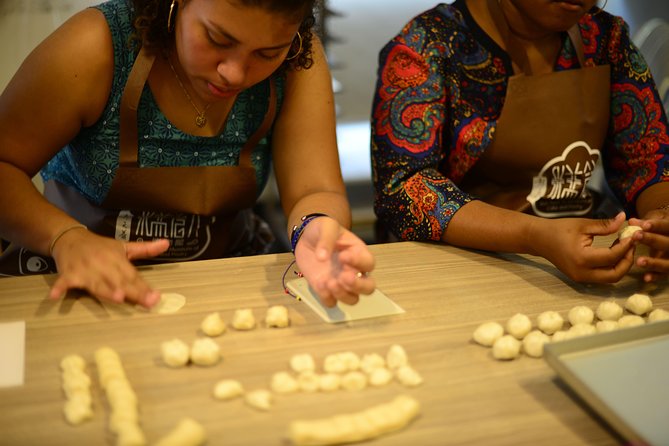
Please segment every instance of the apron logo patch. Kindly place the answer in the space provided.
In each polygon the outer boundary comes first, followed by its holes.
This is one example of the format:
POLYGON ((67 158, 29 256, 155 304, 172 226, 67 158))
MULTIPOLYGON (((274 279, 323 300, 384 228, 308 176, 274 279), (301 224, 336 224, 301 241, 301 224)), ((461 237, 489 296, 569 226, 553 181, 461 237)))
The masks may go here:
POLYGON ((544 217, 553 217, 587 215, 593 208, 593 198, 586 187, 600 158, 600 150, 594 150, 584 141, 576 141, 568 146, 561 155, 550 160, 546 163, 538 175, 533 178, 532 190, 526 199, 531 203, 535 215, 544 217))

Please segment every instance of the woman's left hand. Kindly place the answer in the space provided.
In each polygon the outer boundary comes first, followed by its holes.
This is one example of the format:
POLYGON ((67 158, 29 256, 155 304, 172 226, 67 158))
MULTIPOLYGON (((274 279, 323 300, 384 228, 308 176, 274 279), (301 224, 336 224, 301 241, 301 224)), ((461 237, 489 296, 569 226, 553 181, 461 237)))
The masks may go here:
POLYGON ((656 209, 647 213, 643 219, 633 218, 629 219, 629 224, 642 227, 642 231, 638 231, 632 235, 633 240, 638 244, 648 245, 649 249, 649 254, 640 256, 635 259, 636 266, 643 268, 646 271, 643 278, 645 282, 654 282, 666 276, 669 272, 669 210, 663 209, 656 209))
POLYGON ((296 264, 312 288, 319 296, 323 304, 328 307, 332 307, 339 301, 348 304, 354 304, 358 302, 360 294, 371 294, 376 287, 375 280, 368 275, 374 268, 374 258, 365 243, 350 231, 341 226, 337 221, 329 217, 324 216, 313 219, 304 230, 297 244, 295 251, 296 264))

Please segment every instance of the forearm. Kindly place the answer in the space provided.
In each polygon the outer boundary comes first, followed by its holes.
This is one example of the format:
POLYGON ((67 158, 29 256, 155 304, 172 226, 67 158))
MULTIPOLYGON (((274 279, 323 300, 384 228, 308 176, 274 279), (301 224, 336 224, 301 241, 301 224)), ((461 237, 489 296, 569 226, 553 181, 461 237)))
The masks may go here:
POLYGON ((649 187, 640 193, 636 201, 636 210, 640 218, 644 218, 647 213, 653 210, 669 204, 669 183, 665 182, 657 183, 649 187))
POLYGON ((308 214, 317 213, 325 214, 339 222, 344 228, 350 228, 351 224, 351 215, 350 208, 346 195, 340 192, 326 191, 321 192, 316 192, 306 195, 297 201, 290 211, 287 214, 287 232, 290 237, 292 229, 295 225, 299 226, 301 217, 308 214))
POLYGON ((541 218, 493 206, 480 201, 472 201, 463 206, 454 214, 442 236, 442 241, 457 246, 490 251, 522 253, 538 255, 536 242, 547 236, 545 229, 549 222, 541 218))
POLYGON ((48 202, 37 189, 27 174, 21 170, 9 164, 0 162, 0 178, 2 182, 0 186, 0 208, 6 210, 0 214, 0 236, 21 246, 41 254, 48 255, 49 245, 54 236, 63 229, 78 222, 48 202))

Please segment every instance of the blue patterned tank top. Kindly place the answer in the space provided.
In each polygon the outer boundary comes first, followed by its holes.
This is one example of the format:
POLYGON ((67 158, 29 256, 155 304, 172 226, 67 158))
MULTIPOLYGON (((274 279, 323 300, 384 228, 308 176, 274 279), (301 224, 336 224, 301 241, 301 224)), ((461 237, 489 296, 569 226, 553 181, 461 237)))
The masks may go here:
MULTIPOLYGON (((119 160, 120 103, 123 90, 135 59, 135 54, 127 45, 133 30, 132 24, 134 11, 130 0, 111 0, 94 7, 103 13, 109 25, 113 42, 115 69, 109 99, 99 120, 92 127, 83 128, 73 140, 51 159, 41 172, 44 181, 52 179, 73 188, 97 206, 103 202, 111 186, 119 160)), ((223 133, 213 137, 194 136, 180 131, 162 114, 147 83, 142 93, 138 109, 138 160, 141 167, 212 166, 238 166, 239 154, 244 144, 260 125, 267 109, 269 94, 269 81, 265 80, 239 94, 230 112, 223 133)), ((271 160, 271 131, 259 141, 252 154, 252 162, 256 171, 257 191, 258 196, 267 182, 271 160)), ((277 106, 280 107, 283 97, 284 77, 276 76, 277 106)))

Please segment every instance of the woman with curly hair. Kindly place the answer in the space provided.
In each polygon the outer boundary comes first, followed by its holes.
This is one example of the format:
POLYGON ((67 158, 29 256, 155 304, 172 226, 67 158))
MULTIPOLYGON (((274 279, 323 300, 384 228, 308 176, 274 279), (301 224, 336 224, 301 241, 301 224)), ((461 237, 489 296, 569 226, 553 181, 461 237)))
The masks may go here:
POLYGON ((262 253, 268 243, 268 227, 250 210, 266 184, 272 162, 298 267, 327 306, 339 300, 355 304, 359 294, 373 291, 375 281, 363 273, 373 270, 374 259, 364 243, 349 230, 350 212, 338 161, 331 80, 321 43, 312 32, 314 0, 111 0, 76 14, 46 39, 27 58, 0 97, 0 206, 7 211, 0 214, 0 236, 12 242, 0 261, 5 273, 49 272, 53 266, 59 274, 50 291, 56 299, 71 289, 82 289, 103 300, 138 303, 149 308, 159 300, 159 292, 148 285, 134 267, 133 262, 161 262, 224 257, 262 253), (45 187, 43 196, 32 184, 31 178, 40 171, 45 187))

